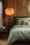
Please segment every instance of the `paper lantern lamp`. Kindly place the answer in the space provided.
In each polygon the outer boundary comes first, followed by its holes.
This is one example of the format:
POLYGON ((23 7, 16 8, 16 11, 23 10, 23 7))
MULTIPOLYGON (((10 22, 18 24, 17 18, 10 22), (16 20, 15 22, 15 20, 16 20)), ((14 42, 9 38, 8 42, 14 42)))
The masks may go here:
POLYGON ((14 9, 12 8, 6 8, 5 10, 5 14, 9 16, 12 16, 14 13, 14 9))
POLYGON ((12 8, 6 8, 5 11, 5 13, 8 17, 8 29, 9 31, 9 27, 10 23, 9 25, 10 22, 12 26, 11 19, 11 17, 14 13, 14 9, 12 8))

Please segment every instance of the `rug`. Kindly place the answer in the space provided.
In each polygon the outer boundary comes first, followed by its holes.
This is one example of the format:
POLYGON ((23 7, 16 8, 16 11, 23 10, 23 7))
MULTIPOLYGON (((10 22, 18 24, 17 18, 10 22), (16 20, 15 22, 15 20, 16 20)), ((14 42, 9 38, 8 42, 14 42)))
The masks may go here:
POLYGON ((7 40, 9 39, 0 39, 0 45, 7 45, 7 40))

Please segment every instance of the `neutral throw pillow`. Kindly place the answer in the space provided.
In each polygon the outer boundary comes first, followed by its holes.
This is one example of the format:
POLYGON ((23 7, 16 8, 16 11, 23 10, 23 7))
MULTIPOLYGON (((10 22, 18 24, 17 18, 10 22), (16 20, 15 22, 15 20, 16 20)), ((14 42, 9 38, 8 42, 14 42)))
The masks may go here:
POLYGON ((30 25, 30 21, 27 21, 27 25, 30 25))
POLYGON ((23 25, 27 25, 26 22, 28 21, 24 20, 22 21, 23 23, 23 25))

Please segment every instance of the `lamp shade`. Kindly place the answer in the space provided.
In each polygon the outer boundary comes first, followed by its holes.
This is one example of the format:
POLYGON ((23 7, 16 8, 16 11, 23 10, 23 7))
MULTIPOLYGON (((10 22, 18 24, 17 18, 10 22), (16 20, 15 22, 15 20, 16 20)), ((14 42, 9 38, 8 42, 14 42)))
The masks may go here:
POLYGON ((9 16, 10 16, 14 14, 14 9, 12 8, 6 8, 5 10, 5 14, 9 16))

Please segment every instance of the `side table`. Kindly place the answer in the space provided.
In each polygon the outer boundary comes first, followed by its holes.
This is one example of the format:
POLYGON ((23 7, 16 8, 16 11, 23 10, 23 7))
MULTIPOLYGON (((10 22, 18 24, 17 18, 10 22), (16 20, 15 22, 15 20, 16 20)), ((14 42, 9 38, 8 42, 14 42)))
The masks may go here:
POLYGON ((4 33, 6 38, 6 35, 8 31, 8 30, 3 29, 3 31, 0 31, 0 36, 2 40, 3 37, 3 35, 4 33))

